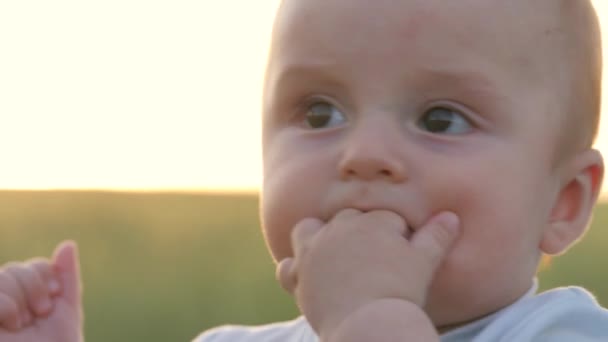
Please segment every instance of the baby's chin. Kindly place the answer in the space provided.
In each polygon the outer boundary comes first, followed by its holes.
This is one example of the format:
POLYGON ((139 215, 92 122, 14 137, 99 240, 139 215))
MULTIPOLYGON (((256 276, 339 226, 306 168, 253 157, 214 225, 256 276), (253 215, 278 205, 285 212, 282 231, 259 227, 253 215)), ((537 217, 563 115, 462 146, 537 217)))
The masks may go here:
POLYGON ((460 308, 459 312, 454 312, 453 308, 446 308, 444 304, 444 307, 429 307, 425 308, 425 311, 433 323, 440 334, 442 334, 466 325, 489 315, 498 310, 498 309, 488 312, 482 309, 476 310, 472 308, 460 308))
POLYGON ((488 312, 487 310, 480 310, 476 313, 473 311, 469 312, 468 315, 464 314, 455 314, 448 318, 449 317, 440 318, 442 314, 439 314, 439 317, 434 319, 433 316, 437 316, 431 313, 427 312, 437 330, 441 334, 443 334, 484 318, 491 315, 496 312, 502 308, 496 308, 493 310, 488 312))

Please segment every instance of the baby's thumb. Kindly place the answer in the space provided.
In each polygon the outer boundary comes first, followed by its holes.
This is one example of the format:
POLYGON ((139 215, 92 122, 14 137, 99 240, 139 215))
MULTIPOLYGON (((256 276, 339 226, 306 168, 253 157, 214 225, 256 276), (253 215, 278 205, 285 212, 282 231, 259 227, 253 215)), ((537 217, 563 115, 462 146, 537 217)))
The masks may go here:
POLYGON ((411 240, 412 246, 422 254, 426 256, 427 261, 429 261, 434 271, 439 266, 455 241, 459 234, 459 219, 454 213, 448 212, 442 212, 434 217, 424 226, 417 231, 411 240))
POLYGON ((79 309, 81 305, 81 287, 80 270, 78 256, 78 249, 76 243, 73 241, 64 241, 57 246, 53 254, 52 261, 61 283, 63 296, 70 305, 79 309))

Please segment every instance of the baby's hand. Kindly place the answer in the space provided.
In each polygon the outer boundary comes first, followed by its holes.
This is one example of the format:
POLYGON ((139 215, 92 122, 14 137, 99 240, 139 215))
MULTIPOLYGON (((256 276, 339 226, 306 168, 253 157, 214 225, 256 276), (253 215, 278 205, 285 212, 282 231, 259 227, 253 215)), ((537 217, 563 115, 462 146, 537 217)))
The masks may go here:
POLYGON ((65 242, 58 246, 53 255, 52 260, 38 259, 23 263, 9 263, 0 268, 0 341, 5 342, 82 342, 81 324, 82 322, 81 305, 80 278, 76 245, 72 242, 65 242))
POLYGON ((330 336, 343 320, 359 309, 375 301, 386 299, 399 299, 423 307, 434 274, 457 236, 459 221, 454 214, 446 212, 438 214, 407 239, 407 227, 401 216, 389 211, 373 211, 365 213, 354 209, 347 209, 340 212, 327 224, 315 219, 306 219, 297 224, 292 234, 292 242, 295 256, 281 261, 277 270, 277 275, 283 287, 295 295, 298 304, 313 328, 321 336, 330 336))

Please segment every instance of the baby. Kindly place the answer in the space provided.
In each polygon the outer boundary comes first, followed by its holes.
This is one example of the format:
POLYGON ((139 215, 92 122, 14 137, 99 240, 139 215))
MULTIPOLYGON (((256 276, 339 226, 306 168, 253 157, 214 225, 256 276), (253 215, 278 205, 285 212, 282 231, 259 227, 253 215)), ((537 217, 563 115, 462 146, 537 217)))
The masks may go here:
MULTIPOLYGON (((303 316, 295 320, 258 327, 225 326, 203 333, 195 341, 444 341, 608 341, 608 315, 583 288, 561 288, 536 295, 535 275, 541 256, 562 253, 585 233, 601 185, 604 165, 600 153, 591 147, 597 129, 600 103, 601 56, 598 20, 589 0, 284 0, 277 16, 267 72, 263 114, 264 182, 262 196, 262 219, 266 241, 277 264, 277 279, 295 297, 303 316)), ((74 244, 68 243, 59 246, 51 260, 8 265, 0 275, 0 340, 8 342, 50 341, 68 342, 81 340, 79 278, 74 244)))

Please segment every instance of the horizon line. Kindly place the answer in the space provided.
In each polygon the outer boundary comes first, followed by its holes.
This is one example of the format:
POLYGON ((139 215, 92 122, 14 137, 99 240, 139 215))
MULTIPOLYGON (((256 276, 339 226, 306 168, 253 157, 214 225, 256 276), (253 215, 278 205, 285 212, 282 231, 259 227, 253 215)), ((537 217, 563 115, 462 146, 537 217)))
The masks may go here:
MULTIPOLYGON (((25 187, 20 188, 18 187, 13 188, 9 187, 0 187, 0 192, 97 192, 120 193, 164 194, 230 194, 259 195, 262 191, 257 187, 33 187, 29 188, 25 187)), ((608 202, 608 191, 599 193, 598 202, 603 203, 608 202)))
POLYGON ((126 193, 147 193, 151 194, 156 193, 194 194, 199 194, 203 193, 208 194, 259 194, 259 189, 246 187, 239 188, 235 187, 225 187, 227 188, 213 187, 206 188, 200 187, 194 187, 190 188, 182 187, 113 187, 44 187, 18 188, 0 187, 0 192, 103 192, 126 193))

